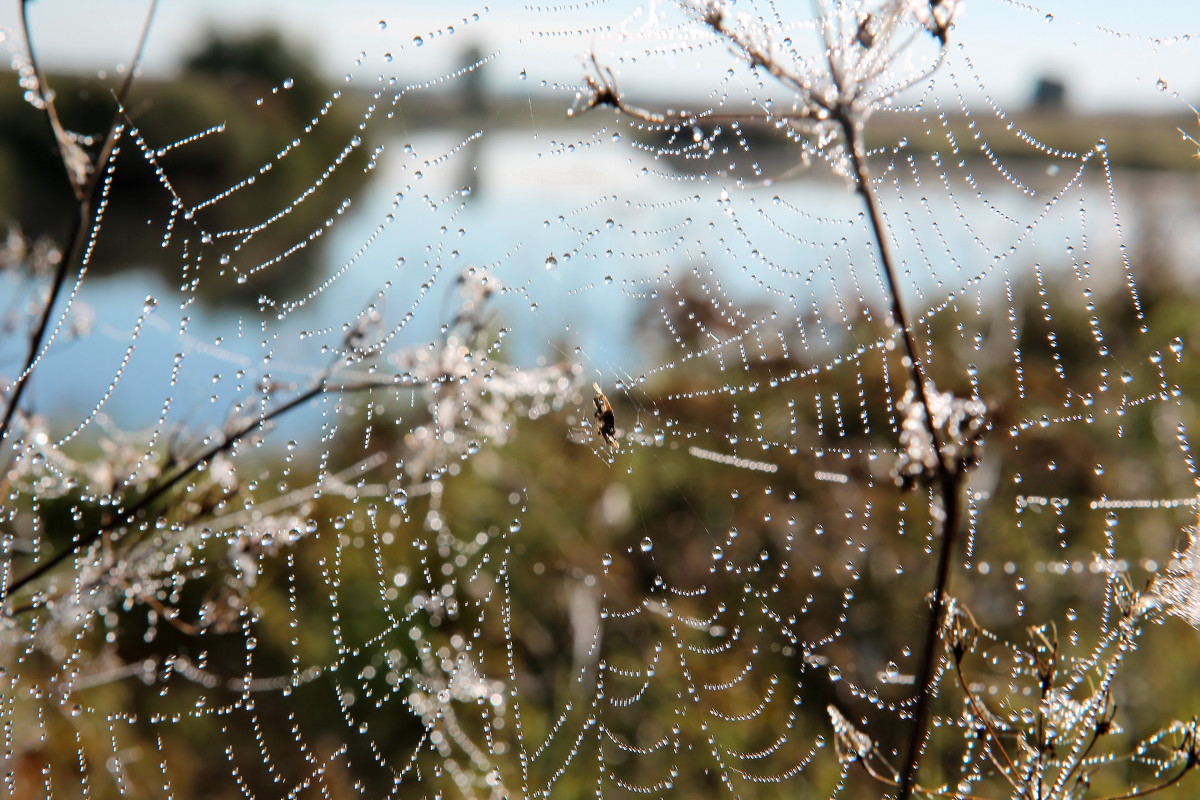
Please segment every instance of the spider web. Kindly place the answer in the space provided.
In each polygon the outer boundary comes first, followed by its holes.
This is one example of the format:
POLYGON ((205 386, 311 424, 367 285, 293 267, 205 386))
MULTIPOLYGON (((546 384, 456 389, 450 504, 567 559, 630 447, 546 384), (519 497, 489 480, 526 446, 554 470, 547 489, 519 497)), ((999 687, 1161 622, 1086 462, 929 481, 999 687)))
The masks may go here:
MULTIPOLYGON (((206 197, 188 197, 172 184, 171 153, 221 141, 295 89, 288 80, 180 141, 151 142, 129 113, 111 169, 153 174, 157 216, 127 234, 98 203, 88 247, 56 307, 28 402, 6 438, 5 586, 65 553, 63 562, 9 596, 3 618, 5 791, 11 796, 439 797, 883 795, 904 764, 940 538, 936 490, 896 486, 911 371, 891 315, 883 264, 841 139, 826 126, 795 122, 796 92, 710 23, 714 7, 592 3, 347 16, 364 48, 278 154, 206 197), (155 243, 154 277, 93 277, 90 264, 133 236, 155 243), (355 132, 301 176, 301 154, 337 114, 355 120, 355 132), (246 196, 265 197, 235 226, 215 227, 216 212, 246 196), (360 196, 329 187, 347 169, 371 176, 360 196), (325 218, 303 233, 279 233, 298 208, 325 218), (301 251, 319 248, 319 275, 293 267, 301 251), (591 101, 616 90, 641 116, 591 101), (286 199, 263 188, 288 175, 286 199)), ((963 490, 965 510, 922 786, 955 795, 1008 795, 1018 774, 1056 796, 1082 796, 1110 760, 1123 769, 1096 785, 1126 787, 1172 774, 1188 702, 1162 687, 1185 684, 1192 644, 1139 620, 1187 604, 1195 486, 1183 230, 1196 221, 1194 173, 1134 173, 1118 116, 1083 116, 1070 131, 1000 100, 969 5, 941 48, 936 20, 918 4, 864 119, 871 171, 911 328, 933 387, 984 404, 989 429, 963 490), (987 730, 1031 742, 1038 729, 1042 755, 1007 773, 987 730), (1114 703, 1121 711, 1100 747, 1089 744, 1114 703)), ((810 12, 762 2, 721 11, 774 58, 825 70, 822 18, 859 46, 884 4, 836 4, 810 12)), ((1193 40, 1118 29, 1025 4, 998 4, 1025 24, 1120 42, 1126 65, 1193 40)), ((29 303, 49 278, 37 271, 6 284, 29 303)), ((8 393, 22 373, 20 347, 2 350, 8 393)), ((5 264, 37 261, 12 238, 5 264)), ((18 300, 11 331, 30 327, 18 300)))

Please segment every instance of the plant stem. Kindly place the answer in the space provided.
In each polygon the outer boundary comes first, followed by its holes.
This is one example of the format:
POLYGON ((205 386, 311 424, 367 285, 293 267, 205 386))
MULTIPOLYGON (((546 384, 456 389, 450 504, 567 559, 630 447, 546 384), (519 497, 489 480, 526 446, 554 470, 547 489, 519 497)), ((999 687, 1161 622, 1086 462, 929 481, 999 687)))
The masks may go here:
POLYGON ((330 392, 348 393, 369 390, 395 385, 389 382, 366 381, 352 384, 329 385, 325 376, 292 398, 270 410, 247 421, 196 456, 164 480, 153 487, 129 507, 85 534, 76 538, 68 545, 4 588, 0 595, 0 602, 5 602, 24 587, 46 574, 72 555, 82 551, 107 533, 115 531, 120 525, 132 523, 140 513, 144 511, 184 479, 213 458, 233 448, 237 442, 265 427, 267 423, 300 406, 319 395, 330 392))
POLYGON ((58 117, 53 95, 48 88, 35 53, 26 8, 29 0, 20 0, 19 11, 26 46, 37 87, 37 92, 60 152, 60 156, 76 200, 68 242, 51 282, 50 290, 31 336, 25 361, 11 390, 0 424, 0 442, 6 437, 39 356, 50 320, 71 266, 79 260, 81 248, 87 238, 86 232, 91 220, 93 203, 118 137, 124 112, 124 106, 144 50, 149 30, 157 5, 157 0, 152 0, 132 59, 125 77, 116 95, 116 108, 103 145, 86 183, 77 182, 70 166, 70 157, 66 151, 66 133, 58 117))
POLYGON ((865 203, 879 255, 891 309, 891 317, 899 329, 911 378, 922 406, 928 435, 935 455, 936 475, 934 487, 942 512, 938 528, 941 540, 934 592, 918 662, 918 691, 908 751, 896 800, 907 800, 911 797, 928 728, 933 691, 937 647, 941 640, 941 624, 960 514, 960 474, 950 465, 946 464, 933 416, 930 399, 931 388, 923 367, 896 282, 895 260, 891 249, 886 227, 870 177, 860 121, 850 108, 841 107, 835 110, 834 118, 839 123, 854 171, 857 191, 865 203))

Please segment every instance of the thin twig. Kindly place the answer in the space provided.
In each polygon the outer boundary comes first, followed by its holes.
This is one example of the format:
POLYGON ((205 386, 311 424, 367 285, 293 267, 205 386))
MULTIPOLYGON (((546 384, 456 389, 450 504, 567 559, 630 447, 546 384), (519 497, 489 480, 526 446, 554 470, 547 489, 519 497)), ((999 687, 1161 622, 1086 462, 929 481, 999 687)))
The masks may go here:
POLYGON ((143 512, 184 479, 213 458, 231 449, 241 440, 265 427, 267 423, 300 406, 319 395, 329 393, 348 393, 394 386, 392 381, 367 381, 331 386, 327 384, 327 377, 323 376, 307 389, 280 405, 245 422, 241 427, 226 435, 151 489, 129 507, 84 535, 76 538, 67 546, 6 587, 0 595, 0 602, 7 600, 27 585, 46 574, 68 558, 90 546, 106 534, 114 531, 121 525, 132 523, 139 513, 143 512))
MULTIPOLYGON (((954 669, 961 687, 975 715, 983 724, 990 739, 996 746, 1002 756, 1006 768, 997 761, 994 755, 991 756, 993 762, 1014 789, 1020 790, 1021 788, 1016 779, 1017 769, 1003 745, 995 728, 990 719, 990 712, 986 711, 986 706, 981 707, 966 681, 959 659, 954 659, 954 669)), ((989 746, 988 751, 993 749, 989 746)))
POLYGON ((1106 722, 1110 723, 1115 710, 1112 705, 1110 692, 1113 681, 1127 651, 1122 645, 1127 638, 1132 646, 1132 629, 1122 625, 1112 657, 1105 662, 1100 688, 1096 689, 1093 696, 1097 694, 1102 698, 1102 702, 1098 704, 1089 699, 1088 704, 1089 708, 1088 719, 1093 727, 1091 740, 1083 750, 1073 746, 1070 758, 1074 761, 1069 770, 1061 771, 1052 788, 1056 792, 1062 791, 1077 769, 1081 771, 1088 755, 1103 731, 1096 720, 1107 718, 1106 722), (1099 710, 1092 711, 1093 707, 1099 710))
POLYGON ((86 182, 81 184, 70 166, 72 158, 66 149, 69 140, 59 120, 53 95, 48 87, 36 56, 26 10, 29 0, 21 0, 19 10, 27 50, 36 83, 36 89, 59 149, 62 162, 76 200, 71 228, 67 242, 50 285, 50 289, 30 340, 30 345, 23 365, 11 390, 0 425, 0 442, 6 437, 22 397, 39 358, 50 319, 72 265, 77 262, 87 235, 97 191, 120 134, 123 111, 144 51, 150 26, 157 7, 157 0, 152 0, 129 68, 116 96, 116 108, 103 145, 86 182))
POLYGON ((1120 795, 1112 796, 1102 799, 1105 800, 1130 800, 1134 798, 1145 796, 1168 788, 1177 783, 1198 764, 1197 759, 1193 757, 1189 757, 1180 771, 1180 772, 1168 780, 1155 786, 1144 789, 1138 789, 1120 795))
MULTIPOLYGON (((272 514, 279 510, 298 505, 298 498, 312 498, 314 491, 322 484, 312 484, 292 491, 285 495, 226 514, 213 517, 213 521, 235 526, 243 524, 240 520, 247 519, 255 513, 272 514)), ((352 475, 358 475, 386 461, 388 456, 387 451, 378 451, 358 461, 327 477, 327 481, 339 482, 352 475)), ((28 603, 14 607, 10 613, 14 616, 19 616, 33 610, 41 605, 48 605, 71 594, 84 595, 99 585, 101 579, 98 578, 81 587, 73 587, 43 599, 40 604, 28 603)), ((193 564, 157 573, 153 578, 159 580, 189 573, 197 569, 193 564)), ((340 390, 326 386, 327 394, 340 390)))

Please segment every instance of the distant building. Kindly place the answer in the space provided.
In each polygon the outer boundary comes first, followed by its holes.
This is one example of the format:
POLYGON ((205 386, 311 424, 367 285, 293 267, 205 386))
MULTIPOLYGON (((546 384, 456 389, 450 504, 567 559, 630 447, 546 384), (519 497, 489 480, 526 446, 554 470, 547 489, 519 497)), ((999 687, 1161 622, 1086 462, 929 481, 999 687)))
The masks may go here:
POLYGON ((1060 111, 1065 109, 1066 105, 1067 86, 1061 79, 1047 75, 1043 75, 1036 80, 1030 99, 1030 109, 1036 111, 1060 111))

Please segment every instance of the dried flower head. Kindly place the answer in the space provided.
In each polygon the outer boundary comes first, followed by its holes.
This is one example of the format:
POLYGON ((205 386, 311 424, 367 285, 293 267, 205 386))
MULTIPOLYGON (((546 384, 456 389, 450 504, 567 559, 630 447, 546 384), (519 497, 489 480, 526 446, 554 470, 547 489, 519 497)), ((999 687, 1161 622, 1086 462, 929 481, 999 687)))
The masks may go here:
POLYGON ((493 360, 494 346, 485 331, 484 309, 487 301, 501 285, 487 270, 474 270, 464 274, 458 285, 463 301, 451 329, 442 341, 392 354, 391 359, 415 385, 422 386, 429 418, 406 434, 405 470, 417 481, 436 474, 448 464, 476 451, 483 441, 501 445, 508 439, 518 415, 533 419, 562 406, 573 396, 575 368, 568 363, 528 369, 493 360))
POLYGON ((1192 529, 1188 534, 1187 546, 1175 556, 1167 567, 1156 575, 1150 587, 1138 602, 1139 608, 1158 608, 1170 615, 1178 617, 1194 627, 1200 629, 1200 541, 1192 529))
POLYGON ((988 428, 986 404, 976 398, 957 398, 950 392, 938 392, 930 382, 925 398, 933 418, 932 427, 940 444, 940 454, 936 450, 926 416, 926 408, 915 386, 910 385, 896 407, 902 417, 899 452, 894 470, 895 479, 900 486, 907 489, 919 485, 928 485, 939 473, 938 459, 940 455, 943 467, 954 473, 960 474, 978 463, 983 434, 988 428))

